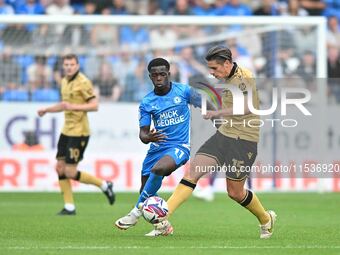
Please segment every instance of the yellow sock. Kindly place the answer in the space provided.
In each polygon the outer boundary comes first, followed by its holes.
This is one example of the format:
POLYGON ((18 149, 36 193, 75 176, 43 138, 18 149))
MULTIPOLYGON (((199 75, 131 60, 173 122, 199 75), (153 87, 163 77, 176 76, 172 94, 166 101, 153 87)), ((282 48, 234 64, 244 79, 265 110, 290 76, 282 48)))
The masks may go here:
POLYGON ((184 202, 189 198, 193 191, 196 185, 197 184, 193 182, 185 179, 182 179, 176 188, 174 192, 168 200, 167 202, 169 211, 169 216, 184 202))
POLYGON ((246 208, 257 217, 261 225, 268 223, 270 221, 270 217, 266 211, 265 210, 255 193, 247 189, 245 198, 239 203, 246 208))
POLYGON ((68 178, 67 180, 66 177, 59 177, 59 184, 61 191, 63 195, 64 203, 67 204, 74 204, 72 189, 71 182, 68 178))
POLYGON ((78 171, 76 179, 77 180, 82 183, 88 184, 92 184, 100 188, 103 182, 102 180, 85 172, 82 172, 78 171))

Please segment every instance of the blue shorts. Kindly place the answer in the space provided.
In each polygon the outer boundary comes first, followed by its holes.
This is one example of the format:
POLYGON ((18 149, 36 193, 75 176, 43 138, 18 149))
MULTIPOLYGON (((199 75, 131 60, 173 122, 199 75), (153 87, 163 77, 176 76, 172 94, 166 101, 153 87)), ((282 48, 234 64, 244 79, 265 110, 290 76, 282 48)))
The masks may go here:
POLYGON ((173 159, 176 163, 177 168, 183 165, 188 161, 190 156, 190 152, 188 149, 181 146, 174 146, 166 148, 163 150, 149 151, 146 156, 146 157, 143 162, 142 172, 142 176, 149 176, 152 168, 159 160, 165 156, 169 156, 173 158, 173 159))

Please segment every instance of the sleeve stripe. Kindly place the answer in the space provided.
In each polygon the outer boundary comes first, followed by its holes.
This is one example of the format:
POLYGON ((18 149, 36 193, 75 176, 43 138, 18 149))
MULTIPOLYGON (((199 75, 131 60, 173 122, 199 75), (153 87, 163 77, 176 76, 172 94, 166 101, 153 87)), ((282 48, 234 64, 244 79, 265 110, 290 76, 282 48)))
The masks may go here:
POLYGON ((87 102, 92 99, 95 98, 96 98, 96 96, 92 96, 86 99, 87 102))

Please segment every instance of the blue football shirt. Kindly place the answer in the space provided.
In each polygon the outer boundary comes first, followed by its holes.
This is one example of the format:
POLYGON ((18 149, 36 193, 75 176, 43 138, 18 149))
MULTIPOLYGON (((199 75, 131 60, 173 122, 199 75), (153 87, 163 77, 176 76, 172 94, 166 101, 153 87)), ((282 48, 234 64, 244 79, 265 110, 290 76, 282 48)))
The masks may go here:
POLYGON ((190 109, 189 104, 196 106, 194 107, 200 106, 201 100, 200 94, 199 94, 193 89, 190 86, 174 82, 171 82, 171 90, 166 94, 161 96, 157 95, 152 91, 144 97, 139 107, 139 114, 140 112, 139 123, 139 127, 150 126, 152 120, 156 130, 161 130, 167 137, 164 142, 156 143, 151 143, 150 150, 159 150, 168 146, 177 145, 183 146, 189 149, 190 145, 189 137, 190 121, 190 109))

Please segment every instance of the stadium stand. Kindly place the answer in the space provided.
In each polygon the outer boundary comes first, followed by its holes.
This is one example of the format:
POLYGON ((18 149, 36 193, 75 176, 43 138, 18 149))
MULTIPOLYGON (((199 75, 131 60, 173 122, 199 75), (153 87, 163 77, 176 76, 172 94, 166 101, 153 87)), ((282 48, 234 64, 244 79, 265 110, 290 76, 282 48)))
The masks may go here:
MULTIPOLYGON (((60 25, 54 26, 30 24, 31 25, 0 25, 0 91, 2 100, 19 101, 54 101, 60 98, 57 94, 61 75, 60 56, 74 50, 80 57, 81 68, 93 81, 103 101, 139 101, 142 94, 151 87, 141 69, 147 61, 158 54, 167 56, 179 68, 178 77, 181 82, 188 82, 191 76, 203 73, 201 66, 204 54, 209 44, 184 47, 176 44, 178 39, 193 39, 199 35, 203 37, 217 34, 221 32, 237 32, 247 28, 232 26, 220 29, 205 27, 162 27, 155 29, 138 26, 80 25, 60 25), (101 72, 108 72, 106 78, 102 78, 101 72)), ((139 15, 144 14, 222 16, 266 15, 277 16, 292 16, 323 15, 328 18, 328 30, 327 39, 329 52, 328 57, 329 77, 339 76, 340 26, 339 28, 340 0, 306 1, 289 0, 285 1, 198 0, 192 1, 175 0, 165 1, 144 0, 140 1, 134 0, 123 1, 119 0, 82 1, 54 0, 22 0, 18 1, 0 0, 0 15, 17 14, 72 15, 76 14, 89 15, 139 15)), ((312 32, 306 28, 294 37, 288 31, 282 31, 279 36, 283 38, 278 54, 280 61, 277 63, 280 77, 290 76, 315 77, 315 53, 308 45, 313 41, 312 32)), ((272 64, 266 54, 266 45, 271 37, 251 35, 250 43, 241 39, 227 40, 226 44, 233 49, 236 60, 249 68, 259 77, 271 76, 268 66, 272 64)), ((336 86, 330 86, 330 90, 337 90, 336 86)))

